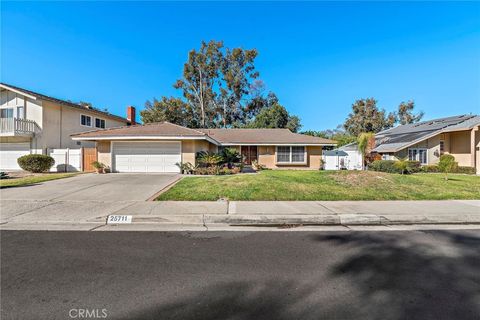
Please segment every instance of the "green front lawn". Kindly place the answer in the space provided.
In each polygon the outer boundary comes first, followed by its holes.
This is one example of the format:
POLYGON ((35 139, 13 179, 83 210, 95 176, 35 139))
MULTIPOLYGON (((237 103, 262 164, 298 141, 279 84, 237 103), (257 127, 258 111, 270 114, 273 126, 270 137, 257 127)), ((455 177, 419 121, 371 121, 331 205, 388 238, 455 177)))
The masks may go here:
POLYGON ((47 181, 65 178, 74 176, 80 173, 42 173, 44 174, 39 174, 28 176, 15 178, 1 179, 0 182, 0 188, 15 187, 31 185, 47 181))
POLYGON ((269 170, 253 174, 244 174, 228 176, 196 177, 185 177, 169 190, 159 196, 156 200, 217 200, 221 198, 227 198, 231 200, 428 200, 457 199, 480 199, 480 177, 468 175, 450 174, 448 182, 444 180, 444 176, 440 174, 420 174, 408 175, 390 174, 378 172, 342 171, 337 172, 325 171, 292 171, 269 170))

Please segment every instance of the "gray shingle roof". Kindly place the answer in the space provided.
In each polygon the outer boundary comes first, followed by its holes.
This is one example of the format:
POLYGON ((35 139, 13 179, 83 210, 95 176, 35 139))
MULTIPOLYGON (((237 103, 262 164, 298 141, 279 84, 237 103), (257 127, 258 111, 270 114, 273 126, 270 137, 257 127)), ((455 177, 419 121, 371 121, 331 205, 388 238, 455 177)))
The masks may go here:
POLYGON ((71 135, 76 139, 88 139, 93 140, 97 138, 101 139, 126 137, 124 138, 141 137, 186 137, 210 139, 216 143, 225 145, 246 144, 257 145, 266 144, 277 145, 281 144, 318 145, 333 145, 337 143, 332 140, 300 134, 293 133, 287 129, 194 129, 188 128, 167 122, 161 122, 142 125, 125 126, 85 132, 71 135))
POLYGON ((196 129, 205 133, 213 139, 223 144, 250 144, 254 145, 259 144, 270 144, 274 145, 279 144, 303 144, 332 145, 336 144, 336 142, 332 140, 301 134, 293 133, 287 129, 271 128, 273 129, 263 128, 257 129, 196 129))
POLYGON ((372 151, 381 152, 395 152, 405 148, 415 143, 422 141, 440 133, 445 132, 463 130, 468 130, 480 124, 480 116, 474 115, 461 115, 459 116, 455 116, 430 120, 412 124, 404 125, 382 131, 376 134, 376 148, 372 151))

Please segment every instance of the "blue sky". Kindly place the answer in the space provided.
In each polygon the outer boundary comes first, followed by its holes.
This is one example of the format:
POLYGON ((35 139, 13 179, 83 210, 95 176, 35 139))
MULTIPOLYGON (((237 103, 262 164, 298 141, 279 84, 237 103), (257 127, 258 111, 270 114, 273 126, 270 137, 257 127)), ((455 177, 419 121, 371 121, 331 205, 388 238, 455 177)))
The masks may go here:
POLYGON ((300 116, 305 130, 333 128, 344 121, 356 98, 375 97, 383 109, 394 110, 401 101, 414 99, 418 109, 426 112, 426 119, 464 113, 480 113, 480 2, 350 2, 260 3, 208 2, 204 3, 120 2, 1 2, 1 81, 64 99, 90 101, 96 106, 124 116, 126 106, 131 104, 141 109, 147 99, 164 95, 180 95, 171 85, 180 75, 189 50, 199 47, 201 40, 223 40, 228 47, 257 48, 260 54, 255 64, 268 89, 274 91, 289 111, 300 116))

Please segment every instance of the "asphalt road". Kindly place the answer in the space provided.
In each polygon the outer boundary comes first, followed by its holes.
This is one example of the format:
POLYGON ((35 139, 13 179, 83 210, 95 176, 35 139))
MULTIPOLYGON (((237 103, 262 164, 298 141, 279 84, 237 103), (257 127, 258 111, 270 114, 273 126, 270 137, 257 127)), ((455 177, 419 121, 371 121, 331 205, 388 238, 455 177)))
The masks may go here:
POLYGON ((480 233, 476 231, 328 232, 168 232, 65 232, 1 231, 1 319, 79 319, 83 318, 130 319, 309 319, 480 319, 480 233))

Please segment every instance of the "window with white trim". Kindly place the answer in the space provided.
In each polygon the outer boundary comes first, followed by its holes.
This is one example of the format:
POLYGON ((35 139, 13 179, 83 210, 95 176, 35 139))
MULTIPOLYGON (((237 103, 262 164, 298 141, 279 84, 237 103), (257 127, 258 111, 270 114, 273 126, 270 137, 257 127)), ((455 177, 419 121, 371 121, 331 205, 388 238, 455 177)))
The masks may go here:
POLYGON ((302 163, 305 162, 305 147, 301 146, 292 146, 291 149, 292 157, 292 161, 290 162, 298 162, 302 163))
POLYGON ((92 127, 92 117, 87 115, 83 115, 82 113, 81 118, 81 125, 84 126, 92 127))
POLYGON ((290 147, 288 146, 278 146, 277 149, 277 162, 283 162, 287 163, 290 162, 290 147))
POLYGON ((277 146, 277 163, 306 163, 305 146, 277 146))
POLYGON ((104 119, 96 118, 95 119, 95 127, 98 128, 105 128, 105 121, 104 119))
POLYGON ((425 148, 409 148, 408 151, 408 159, 411 161, 418 161, 422 164, 427 164, 427 149, 425 148))

